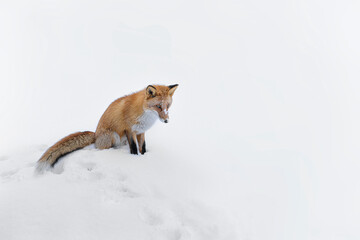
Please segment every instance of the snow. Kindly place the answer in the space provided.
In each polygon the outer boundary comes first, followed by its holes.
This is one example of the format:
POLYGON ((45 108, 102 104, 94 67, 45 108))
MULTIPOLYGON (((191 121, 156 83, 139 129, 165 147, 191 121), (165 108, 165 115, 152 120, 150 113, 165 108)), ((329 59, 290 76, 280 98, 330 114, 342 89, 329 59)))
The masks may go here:
POLYGON ((27 148, 1 161, 1 195, 0 206, 2 212, 0 219, 2 226, 1 233, 2 239, 37 239, 97 239, 101 238, 114 239, 232 239, 235 233, 219 210, 213 208, 207 204, 182 195, 188 183, 185 179, 183 185, 175 184, 185 178, 175 173, 179 171, 188 171, 183 167, 174 165, 173 161, 153 152, 143 156, 133 156, 128 153, 129 148, 98 151, 91 146, 77 152, 66 157, 50 172, 44 175, 34 175, 34 163, 45 148, 44 146, 27 148))
POLYGON ((359 90, 360 34, 358 30, 360 4, 355 1, 296 0, 292 1, 161 1, 53 1, 36 0, 32 1, 1 1, 0 6, 0 164, 0 239, 167 239, 324 240, 360 239, 360 185, 359 138, 360 133, 359 90), (144 156, 131 156, 127 147, 99 151, 90 146, 66 156, 53 171, 40 176, 34 175, 34 165, 46 148, 72 132, 95 130, 98 121, 109 104, 117 98, 144 88, 150 84, 179 84, 173 98, 168 125, 157 121, 145 134, 148 151, 144 156))

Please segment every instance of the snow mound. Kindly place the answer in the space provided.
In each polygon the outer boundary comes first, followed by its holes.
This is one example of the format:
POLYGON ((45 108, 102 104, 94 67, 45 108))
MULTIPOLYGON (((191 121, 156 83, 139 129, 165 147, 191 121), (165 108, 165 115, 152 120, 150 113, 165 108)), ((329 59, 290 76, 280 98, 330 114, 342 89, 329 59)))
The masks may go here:
POLYGON ((177 176, 183 175, 183 179, 187 177, 186 167, 174 167, 170 160, 151 152, 143 156, 134 156, 129 154, 127 149, 113 149, 98 151, 91 146, 85 149, 77 151, 63 158, 52 171, 39 175, 34 172, 37 160, 46 148, 46 146, 38 146, 25 149, 10 156, 0 157, 0 195, 5 197, 0 198, 0 220, 2 224, 0 228, 0 239, 110 239, 154 239, 158 240, 203 239, 237 239, 235 231, 231 226, 227 217, 218 209, 185 195, 183 189, 189 187, 180 182, 177 176))

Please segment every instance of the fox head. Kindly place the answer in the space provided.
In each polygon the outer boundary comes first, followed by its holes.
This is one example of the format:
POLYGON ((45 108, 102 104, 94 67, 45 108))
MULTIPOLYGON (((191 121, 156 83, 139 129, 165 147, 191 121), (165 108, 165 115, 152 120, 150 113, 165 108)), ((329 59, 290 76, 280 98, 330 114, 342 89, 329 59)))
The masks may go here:
POLYGON ((144 107, 149 110, 152 110, 157 112, 160 120, 165 123, 168 123, 169 119, 169 109, 172 103, 172 97, 174 93, 178 86, 178 84, 174 84, 176 85, 163 86, 165 85, 149 85, 145 90, 145 105, 144 107))

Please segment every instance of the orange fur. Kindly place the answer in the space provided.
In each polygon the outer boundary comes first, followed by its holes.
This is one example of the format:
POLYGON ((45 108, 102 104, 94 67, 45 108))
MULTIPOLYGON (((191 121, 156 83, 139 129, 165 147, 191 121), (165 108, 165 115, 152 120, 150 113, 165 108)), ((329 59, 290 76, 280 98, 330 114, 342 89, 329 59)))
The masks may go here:
MULTIPOLYGON (((100 119, 95 133, 91 132, 80 132, 72 134, 62 139, 56 143, 45 152, 38 162, 47 164, 53 166, 60 157, 66 154, 86 146, 95 142, 95 146, 100 149, 106 149, 114 146, 116 141, 115 133, 121 138, 126 137, 129 143, 131 153, 137 154, 137 146, 141 154, 145 154, 145 140, 144 131, 151 127, 156 116, 165 123, 168 121, 168 110, 172 102, 172 97, 178 85, 170 85, 172 86, 156 85, 149 85, 147 88, 135 93, 120 98, 111 103, 100 119)), ((43 169, 43 164, 39 168, 43 169)))

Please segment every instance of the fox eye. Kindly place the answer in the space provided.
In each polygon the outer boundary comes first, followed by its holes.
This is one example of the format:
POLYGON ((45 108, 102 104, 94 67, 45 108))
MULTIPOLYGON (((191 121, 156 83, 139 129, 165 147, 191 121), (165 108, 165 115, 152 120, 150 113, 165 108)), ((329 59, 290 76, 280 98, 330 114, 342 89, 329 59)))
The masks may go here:
POLYGON ((161 105, 156 105, 157 108, 161 109, 161 105))

